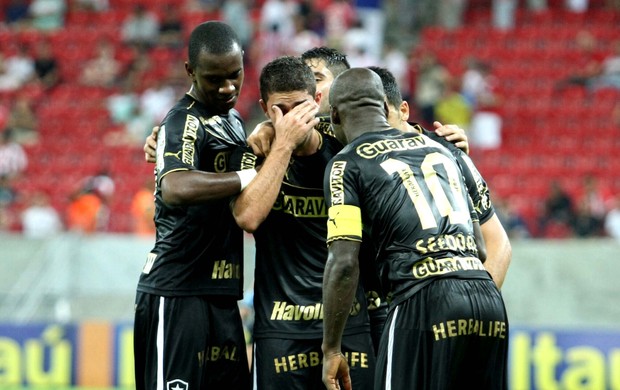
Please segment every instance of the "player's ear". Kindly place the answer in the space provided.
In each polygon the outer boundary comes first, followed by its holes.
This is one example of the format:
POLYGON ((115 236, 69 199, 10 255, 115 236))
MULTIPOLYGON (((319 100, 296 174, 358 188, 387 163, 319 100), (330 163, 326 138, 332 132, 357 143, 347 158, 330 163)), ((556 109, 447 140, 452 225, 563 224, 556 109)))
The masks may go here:
POLYGON ((319 105, 322 98, 322 92, 317 90, 315 93, 315 102, 319 105))
POLYGON ((259 99, 259 103, 263 111, 268 118, 269 118, 268 114, 267 114, 268 112, 266 104, 263 99, 259 99))
POLYGON ((331 123, 335 125, 339 125, 341 122, 338 111, 336 108, 330 106, 330 117, 331 123))
POLYGON ((406 122, 407 121, 408 121, 410 113, 410 109, 407 101, 403 100, 401 103, 399 108, 401 120, 406 122))
POLYGON ((192 80, 192 83, 195 83, 195 79, 194 70, 188 62, 184 62, 186 73, 192 80))

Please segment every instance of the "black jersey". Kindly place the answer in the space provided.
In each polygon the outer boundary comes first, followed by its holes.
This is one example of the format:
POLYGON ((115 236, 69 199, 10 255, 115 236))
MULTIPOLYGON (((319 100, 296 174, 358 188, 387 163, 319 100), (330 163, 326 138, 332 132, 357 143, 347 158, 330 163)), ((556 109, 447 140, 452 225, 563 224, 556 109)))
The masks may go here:
POLYGON ((364 134, 345 147, 330 163, 330 168, 325 176, 325 194, 329 207, 328 242, 341 239, 362 241, 362 229, 367 233, 377 249, 378 268, 384 283, 390 291, 394 304, 400 303, 436 277, 447 275, 488 278, 486 271, 477 256, 477 249, 474 236, 472 218, 475 218, 462 175, 452 154, 438 143, 423 135, 392 130, 364 134))
POLYGON ((236 224, 229 207, 230 199, 226 198, 199 205, 183 206, 169 206, 163 202, 160 185, 161 178, 172 171, 195 170, 218 173, 227 171, 228 158, 232 150, 241 145, 246 145, 242 120, 237 111, 232 110, 226 115, 212 115, 206 107, 186 94, 171 110, 163 120, 158 137, 156 172, 157 178, 155 205, 156 243, 147 260, 138 285, 138 291, 167 296, 212 295, 242 296, 243 282, 243 232, 236 224))
MULTIPOLYGON (((325 242, 327 234, 327 209, 323 192, 323 176, 328 162, 343 146, 330 134, 329 118, 324 117, 318 129, 322 139, 319 151, 311 156, 297 157, 293 156, 285 176, 276 201, 267 218, 254 233, 256 248, 256 259, 254 299, 255 319, 253 334, 254 338, 281 337, 295 339, 311 339, 322 338, 323 307, 322 302, 322 283, 327 254, 325 242)), ((344 334, 353 334, 369 331, 368 317, 364 293, 360 285, 344 334)))
POLYGON ((422 128, 419 124, 412 123, 413 126, 420 130, 424 134, 446 147, 453 155, 456 159, 465 180, 468 192, 472 200, 480 222, 482 224, 491 218, 495 213, 491 200, 489 189, 487 184, 469 156, 464 152, 453 144, 437 134, 433 131, 429 131, 422 128))

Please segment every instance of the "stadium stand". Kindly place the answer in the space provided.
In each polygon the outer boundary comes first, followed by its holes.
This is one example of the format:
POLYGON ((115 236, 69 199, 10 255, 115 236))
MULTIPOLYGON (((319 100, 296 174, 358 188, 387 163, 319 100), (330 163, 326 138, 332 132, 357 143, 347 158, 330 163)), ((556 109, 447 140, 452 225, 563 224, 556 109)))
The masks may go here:
MULTIPOLYGON (((490 1, 472 0, 465 18, 465 27, 452 31, 433 26, 422 29, 420 43, 432 49, 453 74, 460 74, 467 56, 472 55, 491 62, 507 93, 504 112, 503 141, 500 149, 481 152, 472 149, 472 156, 496 195, 518 203, 520 211, 533 226, 551 179, 557 177, 572 194, 577 191, 585 174, 594 172, 616 192, 620 194, 620 141, 618 125, 611 121, 613 108, 620 99, 620 91, 611 89, 600 90, 588 97, 581 88, 570 88, 554 94, 553 84, 566 75, 567 64, 574 60, 575 52, 573 44, 575 31, 585 28, 592 32, 602 45, 611 45, 612 40, 620 38, 620 12, 606 9, 602 0, 592 1, 588 13, 577 15, 566 12, 560 1, 549 1, 549 10, 535 14, 519 8, 516 17, 516 27, 508 32, 490 28, 490 1)), ((25 146, 30 160, 26 174, 16 185, 18 191, 27 192, 43 189, 50 193, 53 205, 60 211, 64 210, 77 182, 104 169, 109 171, 117 186, 112 202, 109 232, 129 232, 129 205, 132 194, 138 190, 153 167, 144 162, 140 146, 107 145, 101 140, 114 127, 105 108, 105 99, 117 89, 80 86, 77 81, 82 64, 92 54, 98 40, 104 39, 116 45, 121 62, 128 65, 135 54, 120 44, 120 25, 136 2, 128 0, 110 0, 110 10, 98 12, 68 10, 65 29, 46 34, 32 30, 0 30, 0 47, 6 48, 12 45, 29 45, 41 39, 50 39, 60 64, 63 83, 37 101, 37 109, 40 125, 40 140, 38 145, 25 146)), ((181 57, 170 48, 158 47, 147 53, 158 72, 149 77, 165 77, 168 68, 181 66, 181 57)), ((242 98, 237 107, 247 119, 258 99, 257 70, 248 66, 242 98)), ((182 16, 186 38, 194 24, 210 19, 219 19, 219 11, 190 11, 183 9, 182 16)), ((160 13, 165 4, 178 5, 174 0, 159 2, 140 1, 150 9, 160 13)), ((16 92, 2 92, 0 102, 11 102, 16 92)))

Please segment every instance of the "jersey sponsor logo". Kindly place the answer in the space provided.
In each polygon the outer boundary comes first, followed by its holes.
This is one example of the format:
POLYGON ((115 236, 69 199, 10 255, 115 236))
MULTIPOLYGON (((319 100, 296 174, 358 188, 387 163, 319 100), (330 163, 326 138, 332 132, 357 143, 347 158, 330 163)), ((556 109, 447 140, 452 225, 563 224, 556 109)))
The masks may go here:
POLYGON ((335 161, 332 165, 330 173, 329 185, 331 197, 331 205, 340 205, 344 204, 344 183, 343 178, 346 165, 346 161, 335 161))
POLYGON ((234 264, 230 263, 225 260, 219 260, 214 262, 212 274, 212 279, 241 279, 241 266, 238 264, 234 264))
POLYGON ((230 154, 230 151, 228 151, 218 152, 214 159, 214 166, 213 168, 214 172, 218 173, 222 173, 227 171, 228 162, 230 154))
POLYGON ((485 270, 485 269, 480 260, 474 257, 455 257, 453 258, 445 258, 437 259, 429 258, 415 263, 412 268, 413 277, 417 279, 422 279, 437 275, 441 275, 453 272, 465 270, 485 270))
POLYGON ((428 146, 427 141, 428 139, 419 135, 410 138, 389 140, 382 140, 372 143, 363 143, 357 147, 356 151, 359 156, 366 159, 370 159, 380 155, 394 151, 412 150, 423 147, 428 146))
POLYGON ((331 137, 336 138, 330 121, 321 121, 314 127, 320 132, 321 132, 326 135, 331 137))
POLYGON ((477 245, 474 236, 459 233, 455 234, 448 234, 436 236, 418 240, 415 245, 417 251, 418 251, 422 254, 427 254, 448 251, 456 251, 477 253, 477 245))
POLYGON ((491 321, 484 321, 470 318, 468 319, 463 319, 451 320, 432 325, 435 341, 437 341, 453 337, 475 335, 481 337, 491 337, 503 339, 507 338, 507 326, 505 321, 499 321, 495 320, 491 321))
MULTIPOLYGON (((280 374, 312 367, 316 367, 322 364, 322 354, 317 351, 312 351, 307 353, 300 353, 274 358, 274 369, 276 374, 280 374)), ((348 363, 349 367, 354 367, 369 368, 369 356, 367 352, 352 351, 348 351, 343 353, 348 363)))
POLYGON ((424 279, 433 276, 447 274, 451 272, 462 271, 473 271, 475 270, 484 271, 485 269, 480 260, 474 257, 449 257, 442 259, 434 259, 430 257, 424 260, 419 261, 413 265, 413 277, 417 279, 424 279))
POLYGON ((327 217, 327 210, 324 197, 318 196, 295 196, 285 195, 279 197, 273 207, 273 210, 280 210, 287 214, 297 217, 327 217))
MULTIPOLYGON (((301 305, 291 304, 285 301, 275 301, 272 309, 271 320, 286 321, 304 321, 323 320, 323 303, 317 303, 309 305, 301 305)), ((350 311, 350 316, 357 316, 361 310, 361 306, 357 299, 355 299, 350 311)))
POLYGON ((149 274, 157 257, 157 254, 153 253, 149 253, 147 256, 147 258, 142 271, 145 274, 149 274))
POLYGON ((194 161, 195 147, 195 142, 197 138, 197 132, 200 124, 198 118, 192 115, 187 115, 184 129, 182 138, 183 142, 182 151, 182 161, 186 164, 193 165, 194 161))
POLYGON ((239 361, 239 356, 237 352, 237 347, 233 345, 222 345, 220 346, 209 346, 206 351, 202 351, 198 353, 198 360, 201 365, 203 364, 205 360, 213 362, 222 360, 235 361, 239 361))
POLYGON ((189 390, 189 383, 179 379, 176 379, 171 381, 166 382, 166 389, 169 390, 189 390))
POLYGON ((240 166, 241 170, 250 169, 255 169, 256 167, 257 162, 258 158, 255 154, 248 152, 244 152, 242 155, 241 162, 240 166))

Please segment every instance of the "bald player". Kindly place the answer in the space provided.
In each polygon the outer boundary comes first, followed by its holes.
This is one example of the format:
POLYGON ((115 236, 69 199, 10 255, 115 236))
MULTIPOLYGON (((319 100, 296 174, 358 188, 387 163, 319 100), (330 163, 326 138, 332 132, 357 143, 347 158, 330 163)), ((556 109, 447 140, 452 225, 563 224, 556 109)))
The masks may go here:
POLYGON ((323 352, 324 356, 323 380, 328 389, 350 388, 349 369, 340 348, 340 340, 357 283, 360 265, 358 256, 362 238, 371 240, 377 249, 376 268, 390 298, 389 313, 379 347, 374 389, 428 389, 451 388, 502 389, 507 388, 508 319, 501 294, 480 260, 474 232, 476 215, 455 159, 447 149, 424 135, 394 129, 387 121, 388 109, 381 80, 377 74, 368 69, 356 68, 344 72, 334 80, 330 93, 331 119, 336 136, 346 146, 331 160, 324 178, 325 197, 328 205, 328 258, 323 282, 324 320, 323 352))

